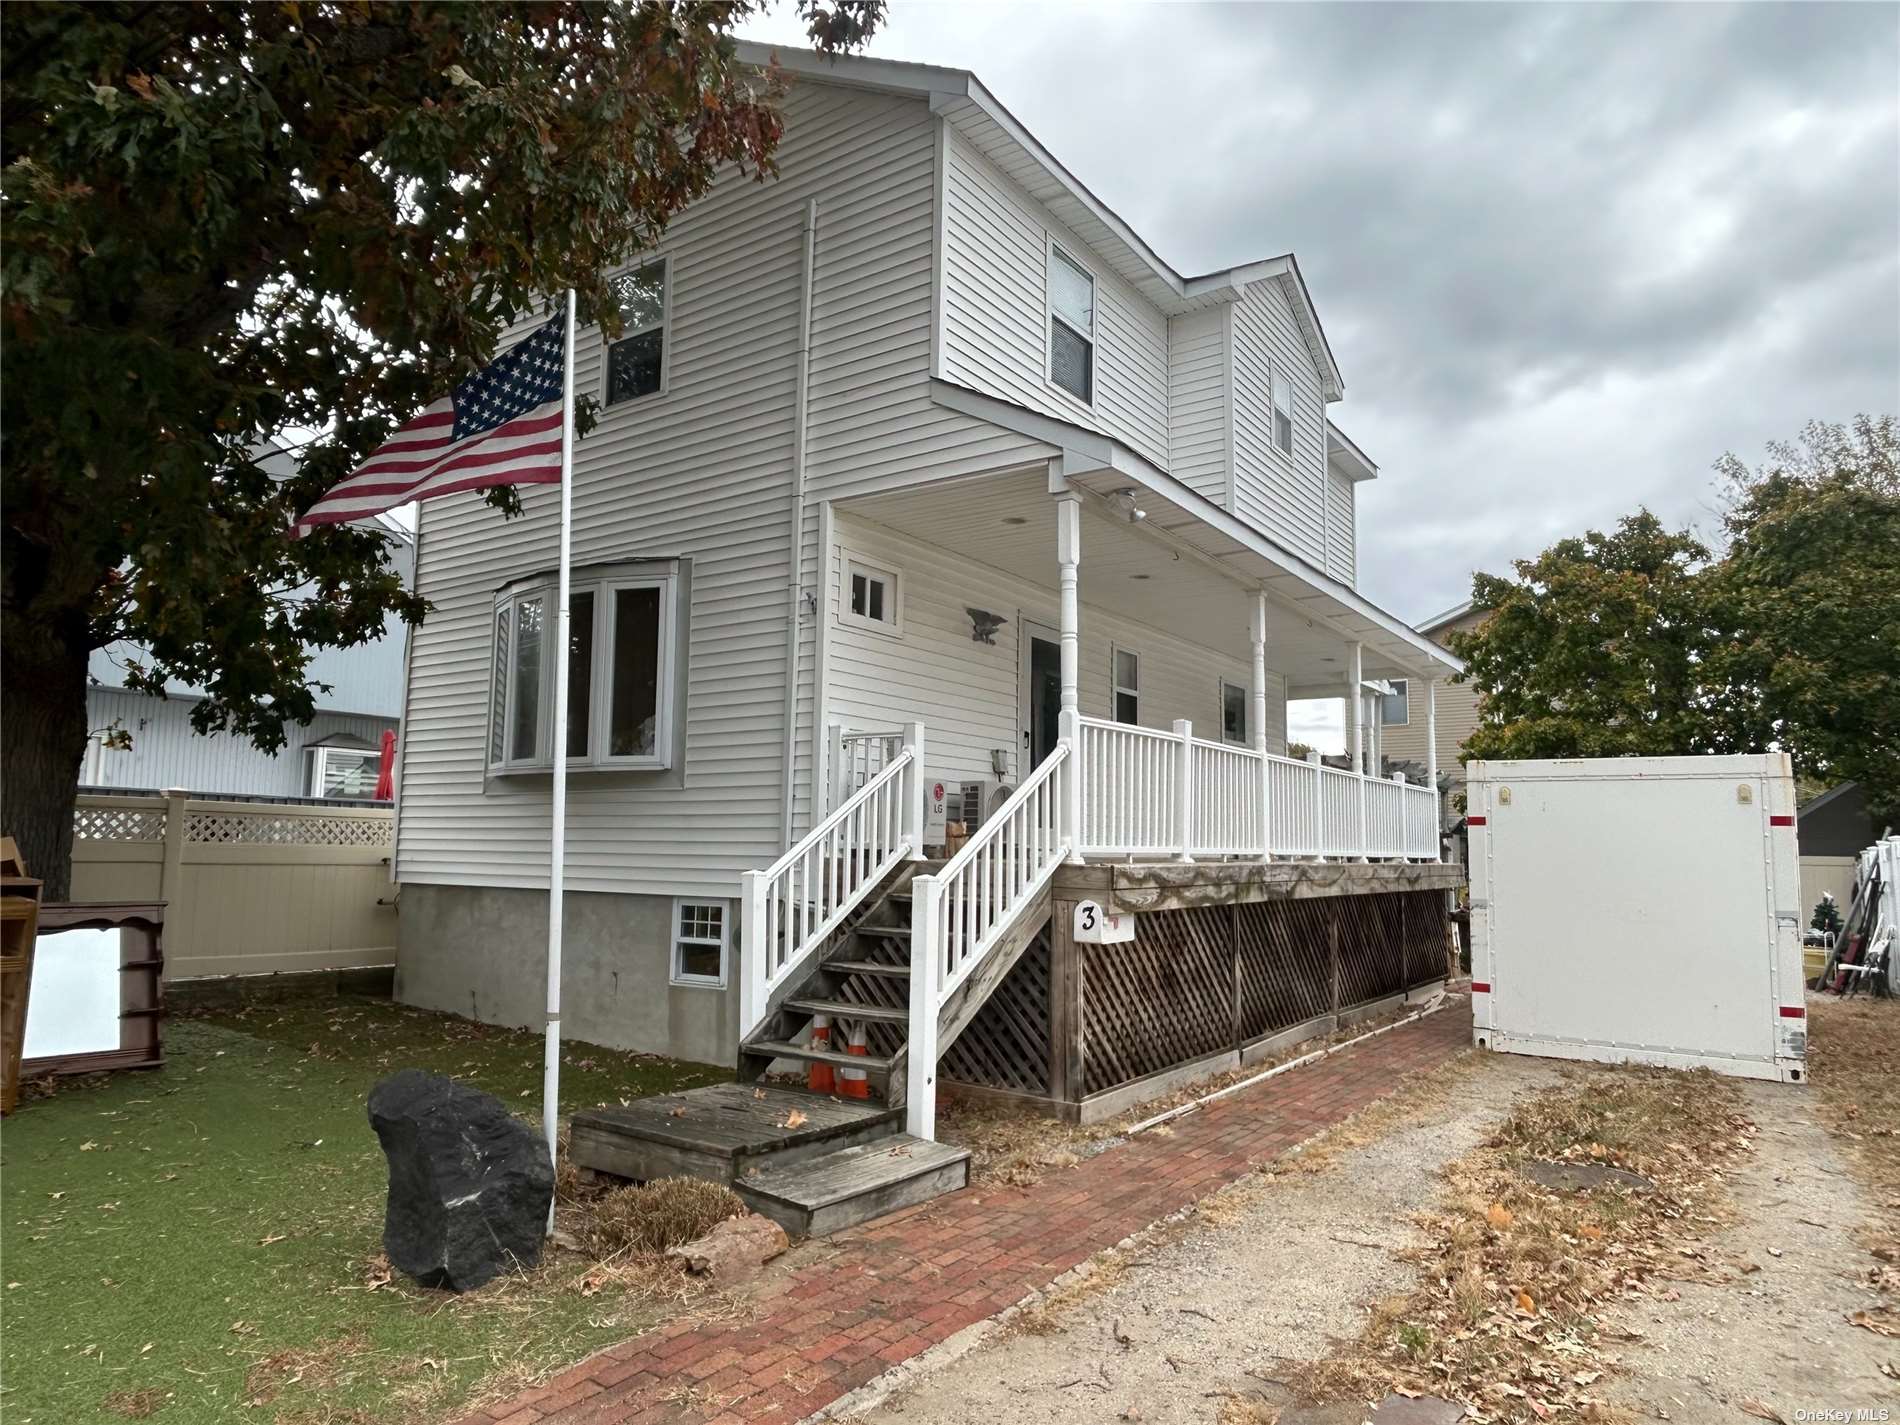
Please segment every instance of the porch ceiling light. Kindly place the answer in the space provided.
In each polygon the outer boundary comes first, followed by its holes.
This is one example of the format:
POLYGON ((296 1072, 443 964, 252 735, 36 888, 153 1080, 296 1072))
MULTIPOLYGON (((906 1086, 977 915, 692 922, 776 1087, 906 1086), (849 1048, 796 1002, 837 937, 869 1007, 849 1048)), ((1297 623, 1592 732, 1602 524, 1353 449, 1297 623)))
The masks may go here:
POLYGON ((1147 518, 1147 514, 1137 504, 1137 490, 1131 487, 1116 492, 1114 498, 1130 523, 1139 523, 1147 518))

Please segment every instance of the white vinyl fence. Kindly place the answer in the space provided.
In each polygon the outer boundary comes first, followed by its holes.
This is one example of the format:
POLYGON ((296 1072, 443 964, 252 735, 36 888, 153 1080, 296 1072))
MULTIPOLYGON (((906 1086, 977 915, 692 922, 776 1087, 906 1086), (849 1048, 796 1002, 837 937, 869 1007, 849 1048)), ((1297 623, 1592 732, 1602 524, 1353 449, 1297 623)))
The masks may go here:
POLYGON ((394 813, 389 809, 193 798, 183 791, 163 795, 81 794, 76 809, 72 895, 74 901, 165 902, 164 947, 166 979, 354 968, 393 964, 396 944, 395 888, 388 877, 394 813))

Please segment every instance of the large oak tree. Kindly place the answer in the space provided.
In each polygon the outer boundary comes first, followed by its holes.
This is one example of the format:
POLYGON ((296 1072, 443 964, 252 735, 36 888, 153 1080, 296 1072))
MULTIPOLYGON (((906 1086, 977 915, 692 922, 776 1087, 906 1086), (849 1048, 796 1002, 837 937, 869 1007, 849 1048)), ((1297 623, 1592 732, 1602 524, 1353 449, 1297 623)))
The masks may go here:
MULTIPOLYGON (((204 688, 194 725, 246 734, 268 750, 314 711, 308 652, 379 637, 389 611, 416 623, 426 608, 385 569, 378 535, 344 526, 289 540, 290 518, 419 408, 492 354, 499 332, 567 286, 577 289, 582 317, 618 329, 604 274, 657 237, 726 165, 769 176, 781 128, 778 78, 737 64, 729 33, 758 3, 288 3, 17 4, 0 9, 5 91, 0 97, 4 471, 3 605, 0 609, 0 821, 54 898, 67 892, 75 789, 85 742, 89 653, 121 638, 149 649, 129 683, 159 693, 169 678, 204 688), (250 454, 284 429, 321 432, 288 482, 266 476, 250 454)), ((815 45, 828 51, 860 45, 882 16, 883 0, 799 0, 815 45)))

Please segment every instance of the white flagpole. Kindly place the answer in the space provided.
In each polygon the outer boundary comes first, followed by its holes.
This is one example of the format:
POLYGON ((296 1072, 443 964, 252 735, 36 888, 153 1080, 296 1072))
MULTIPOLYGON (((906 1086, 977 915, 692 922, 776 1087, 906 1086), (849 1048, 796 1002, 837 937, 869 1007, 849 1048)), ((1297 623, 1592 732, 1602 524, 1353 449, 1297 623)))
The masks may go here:
MULTIPOLYGON (((551 834, 549 880, 549 916, 547 938, 545 1048, 543 1122, 551 1165, 558 1170, 558 1102, 561 1035, 561 986, 565 836, 570 618, 570 573, 573 467, 576 299, 572 287, 566 293, 562 405, 559 539, 553 709, 551 834)), ((552 1199, 546 1229, 551 1236, 555 1225, 552 1199)))

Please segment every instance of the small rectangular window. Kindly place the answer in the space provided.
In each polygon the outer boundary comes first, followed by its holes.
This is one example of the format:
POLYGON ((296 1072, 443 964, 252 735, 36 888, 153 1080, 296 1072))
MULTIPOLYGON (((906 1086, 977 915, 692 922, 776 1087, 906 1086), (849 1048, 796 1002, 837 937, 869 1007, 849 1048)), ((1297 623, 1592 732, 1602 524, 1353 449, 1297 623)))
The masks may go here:
POLYGON ((510 694, 511 711, 508 756, 511 761, 532 760, 539 754, 538 737, 542 679, 541 655, 545 600, 538 597, 519 600, 515 606, 513 684, 510 694))
POLYGON ((310 772, 306 794, 313 797, 368 799, 373 797, 381 768, 380 752, 336 747, 310 748, 310 772))
POLYGON ((1139 663, 1137 654, 1129 650, 1117 649, 1113 651, 1113 680, 1114 721, 1126 725, 1139 725, 1139 663))
POLYGON ((1047 274, 1050 338, 1050 381, 1085 403, 1092 403, 1094 323, 1095 294, 1093 276, 1052 243, 1049 252, 1047 274))
POLYGON ((1246 745, 1249 741, 1249 710, 1252 692, 1248 688, 1222 680, 1221 687, 1222 731, 1225 742, 1246 745))
POLYGON ((668 268, 665 259, 650 261, 612 280, 624 325, 621 335, 607 349, 605 405, 611 405, 657 392, 663 387, 666 321, 668 306, 668 268))
POLYGON ((1276 367, 1271 375, 1271 387, 1273 414, 1273 440, 1280 450, 1290 454, 1293 448, 1293 398, 1290 378, 1276 367))
POLYGON ((681 984, 723 986, 726 982, 726 965, 729 942, 729 923, 726 902, 676 899, 674 903, 674 926, 671 973, 672 982, 681 984))
POLYGON ((1403 679, 1387 680, 1393 691, 1381 697, 1381 723, 1385 726, 1409 726, 1409 692, 1408 681, 1403 679))
POLYGON ((896 573, 851 560, 845 564, 845 585, 841 612, 848 621, 861 624, 880 632, 894 634, 899 631, 899 582, 896 573))

